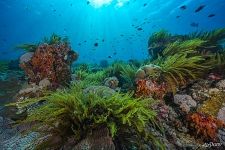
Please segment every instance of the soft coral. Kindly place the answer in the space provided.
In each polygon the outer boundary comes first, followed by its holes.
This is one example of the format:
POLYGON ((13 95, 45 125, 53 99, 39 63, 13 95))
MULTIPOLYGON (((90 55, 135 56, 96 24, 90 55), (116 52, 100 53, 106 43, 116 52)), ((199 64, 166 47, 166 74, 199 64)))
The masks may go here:
POLYGON ((197 137, 198 136, 202 136, 203 140, 211 140, 216 141, 217 137, 217 133, 219 128, 221 128, 225 127, 225 123, 222 121, 217 119, 210 115, 202 114, 204 113, 200 113, 196 112, 198 113, 189 114, 187 118, 187 119, 189 122, 189 126, 192 131, 196 132, 197 137))

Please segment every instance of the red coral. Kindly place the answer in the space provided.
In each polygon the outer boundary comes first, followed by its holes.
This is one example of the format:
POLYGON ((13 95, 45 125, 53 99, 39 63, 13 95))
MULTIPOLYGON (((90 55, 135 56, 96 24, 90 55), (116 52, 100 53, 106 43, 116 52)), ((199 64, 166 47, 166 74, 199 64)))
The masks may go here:
POLYGON ((225 123, 222 121, 217 119, 212 116, 201 113, 193 113, 188 115, 187 119, 189 122, 189 126, 193 133, 196 133, 197 136, 201 136, 203 139, 204 140, 211 140, 216 141, 217 137, 217 133, 219 128, 221 128, 225 127, 225 123))
POLYGON ((36 83, 37 84, 42 80, 46 78, 48 78, 52 83, 53 84, 63 85, 68 84, 71 78, 70 66, 74 60, 76 60, 78 56, 68 45, 68 44, 63 43, 59 43, 50 45, 48 44, 43 44, 38 47, 34 53, 34 54, 30 61, 20 65, 25 71, 28 76, 30 82, 36 83))
POLYGON ((160 84, 159 84, 155 81, 145 79, 141 79, 136 82, 137 85, 136 94, 137 97, 145 96, 143 97, 152 97, 158 99, 163 99, 164 96, 166 92, 166 85, 164 83, 160 84))

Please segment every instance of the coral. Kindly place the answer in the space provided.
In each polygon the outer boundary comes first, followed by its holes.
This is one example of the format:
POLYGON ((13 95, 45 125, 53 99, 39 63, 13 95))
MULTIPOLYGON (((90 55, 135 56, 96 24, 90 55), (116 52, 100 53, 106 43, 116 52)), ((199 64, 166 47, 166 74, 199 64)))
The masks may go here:
POLYGON ((72 63, 72 62, 76 60, 78 56, 71 48, 67 43, 58 40, 52 37, 52 41, 48 42, 51 44, 40 44, 37 48, 34 53, 30 52, 22 56, 20 60, 20 64, 21 68, 25 71, 26 75, 28 76, 29 82, 38 84, 40 81, 46 78, 54 85, 67 85, 71 79, 71 74, 70 67, 72 63))
POLYGON ((216 141, 217 139, 217 137, 218 129, 223 128, 225 127, 225 123, 223 121, 219 120, 212 116, 201 113, 193 113, 188 115, 187 119, 189 122, 189 128, 194 131, 192 132, 197 134, 194 135, 198 136, 202 136, 200 137, 204 140, 211 140, 216 141))
POLYGON ((166 85, 163 83, 159 84, 155 81, 143 79, 139 79, 138 81, 137 79, 136 85, 137 83, 136 96, 139 97, 151 97, 157 99, 163 99, 164 95, 165 97, 166 89, 166 85))
MULTIPOLYGON (((44 132, 51 131, 53 137, 56 135, 60 135, 64 140, 60 140, 62 142, 68 137, 73 136, 78 144, 82 139, 86 138, 88 134, 97 129, 107 127, 109 130, 110 136, 114 139, 121 138, 121 136, 117 137, 118 134, 122 134, 128 130, 132 130, 134 134, 131 135, 133 136, 136 134, 139 138, 148 140, 155 146, 159 148, 163 147, 155 137, 151 133, 151 131, 146 129, 149 124, 158 127, 156 120, 155 122, 156 113, 148 107, 152 104, 152 100, 146 99, 132 98, 132 94, 122 94, 116 93, 111 96, 107 97, 103 97, 98 95, 99 92, 89 92, 84 95, 82 84, 78 83, 73 85, 70 89, 57 91, 43 98, 47 100, 46 104, 38 108, 29 114, 27 119, 23 122, 27 122, 40 121, 36 125, 36 129, 42 130, 43 133, 43 128, 39 128, 40 125, 45 126, 47 131, 44 132)), ((48 145, 49 147, 53 145, 48 145)))
POLYGON ((198 112, 202 112, 213 116, 216 117, 218 113, 221 108, 221 106, 222 108, 224 103, 225 105, 225 98, 224 100, 225 94, 224 92, 220 92, 218 93, 213 94, 205 101, 204 102, 197 110, 198 112))

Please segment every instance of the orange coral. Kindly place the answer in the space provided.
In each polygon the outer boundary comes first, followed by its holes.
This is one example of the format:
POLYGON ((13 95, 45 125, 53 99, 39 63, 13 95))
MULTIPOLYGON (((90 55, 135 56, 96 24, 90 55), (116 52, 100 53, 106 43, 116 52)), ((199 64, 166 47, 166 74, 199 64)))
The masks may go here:
POLYGON ((164 83, 160 84, 159 84, 155 81, 145 79, 141 79, 136 82, 137 86, 136 91, 136 96, 139 97, 143 96, 146 97, 152 97, 158 99, 163 99, 164 96, 166 92, 166 87, 164 83))
POLYGON ((30 61, 20 65, 25 71, 29 78, 29 81, 37 84, 42 80, 46 78, 47 78, 55 85, 59 85, 57 84, 63 85, 68 84, 71 78, 70 66, 74 60, 76 60, 78 56, 75 52, 71 50, 71 49, 67 44, 60 42, 59 43, 48 45, 50 44, 45 44, 39 45, 30 61))
POLYGON ((219 128, 221 128, 225 127, 225 123, 222 121, 217 119, 212 116, 201 113, 193 113, 188 115, 187 119, 190 123, 189 124, 190 129, 195 132, 192 133, 196 133, 197 136, 202 136, 203 140, 211 140, 216 141, 217 137, 217 133, 219 128))

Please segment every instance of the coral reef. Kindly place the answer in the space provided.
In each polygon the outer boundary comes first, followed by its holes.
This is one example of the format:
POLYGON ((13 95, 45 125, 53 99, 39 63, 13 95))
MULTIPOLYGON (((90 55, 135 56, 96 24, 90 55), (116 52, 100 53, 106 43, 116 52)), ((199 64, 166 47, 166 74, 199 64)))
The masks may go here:
POLYGON ((40 84, 39 83, 40 81, 46 78, 54 85, 58 86, 59 85, 64 85, 69 84, 69 83, 71 79, 71 74, 70 67, 72 63, 72 62, 76 60, 78 56, 71 48, 68 44, 68 43, 55 39, 52 37, 48 45, 47 43, 41 44, 38 45, 34 52, 29 52, 23 55, 20 59, 20 65, 22 69, 23 69, 28 77, 30 83, 40 84))
POLYGON ((191 129, 195 130, 194 131, 193 133, 197 133, 195 134, 199 136, 203 139, 206 140, 211 140, 216 141, 217 139, 217 137, 218 129, 223 128, 225 127, 225 123, 224 122, 213 117, 209 115, 206 115, 202 113, 192 113, 194 114, 189 114, 188 117, 189 124, 191 129))

